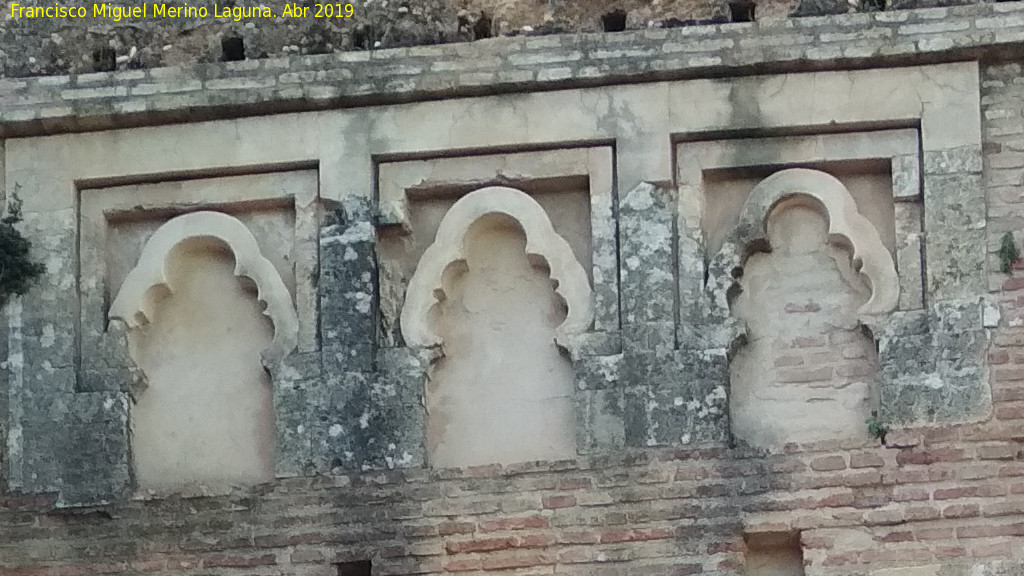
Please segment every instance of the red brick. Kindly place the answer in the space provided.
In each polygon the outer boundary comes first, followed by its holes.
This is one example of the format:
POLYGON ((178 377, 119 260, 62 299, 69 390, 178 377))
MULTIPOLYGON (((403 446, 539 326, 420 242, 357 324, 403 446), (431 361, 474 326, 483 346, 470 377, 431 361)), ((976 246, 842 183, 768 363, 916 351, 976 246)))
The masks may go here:
POLYGON ((673 538, 674 532, 662 529, 653 529, 650 530, 612 531, 602 533, 600 539, 600 543, 610 543, 634 541, 642 541, 673 538))
POLYGON ((844 493, 834 494, 823 498, 818 501, 816 507, 823 508, 848 507, 853 505, 855 501, 855 495, 851 492, 846 492, 844 493))
POLYGON ((482 532, 489 532, 511 530, 519 530, 545 528, 549 527, 549 520, 543 516, 533 515, 532 516, 513 518, 507 518, 491 521, 480 522, 478 525, 482 532))
POLYGON ((1024 386, 993 386, 993 401, 997 403, 1003 402, 1024 401, 1024 386))
POLYGON ((1006 525, 996 525, 990 524, 974 526, 964 526, 956 529, 956 534, 958 538, 980 538, 1010 536, 1024 536, 1024 523, 1018 523, 1006 525))
POLYGON ((889 510, 875 510, 865 513, 863 522, 865 526, 888 525, 896 525, 904 522, 904 512, 900 509, 893 509, 889 510))
POLYGON ((989 353, 988 357, 988 361, 990 365, 1004 364, 1009 362, 1009 354, 1004 350, 997 350, 989 353))
POLYGON ((944 559, 965 557, 967 553, 966 549, 962 546, 939 546, 934 549, 934 553, 937 558, 944 559))
POLYGON ((568 479, 562 479, 557 482, 556 487, 559 490, 573 490, 588 489, 592 487, 594 482, 589 478, 572 478, 568 479))
POLYGON ((997 463, 991 462, 978 462, 980 463, 962 465, 957 467, 956 471, 956 475, 959 480, 965 481, 986 479, 996 477, 999 471, 999 467, 997 463))
POLYGON ((458 534, 469 534, 473 533, 475 527, 473 523, 469 522, 444 522, 438 525, 438 534, 441 536, 446 536, 458 534))
POLYGON ((998 476, 1002 478, 1024 476, 1024 462, 1019 464, 1013 464, 1001 466, 999 470, 998 476))
POLYGON ((876 469, 868 469, 857 472, 842 474, 842 480, 844 485, 850 487, 864 487, 877 485, 881 483, 881 473, 876 469))
POLYGON ((445 562, 444 567, 445 571, 450 572, 456 572, 479 571, 481 568, 481 561, 478 559, 456 559, 445 562))
POLYGON ((930 500, 930 494, 928 490, 924 488, 912 486, 897 486, 893 492, 893 502, 925 501, 930 500))
POLYGON ((898 531, 886 534, 879 539, 883 542, 892 543, 911 541, 915 539, 913 531, 898 531))
POLYGON ((884 459, 876 454, 864 452, 866 453, 853 453, 850 457, 850 467, 855 468, 882 467, 885 463, 884 459))
POLYGON ((821 563, 822 567, 842 566, 852 564, 856 564, 858 560, 858 556, 854 553, 847 553, 833 554, 828 555, 821 563))
POLYGON ((556 563, 555 557, 542 554, 517 554, 510 556, 488 556, 483 559, 481 563, 482 569, 486 571, 497 570, 508 570, 513 569, 547 565, 556 563))
POLYGON ((922 439, 925 445, 933 445, 954 442, 960 439, 960 429, 950 426, 941 427, 929 428, 922 431, 922 439))
POLYGON ((932 466, 927 470, 927 477, 929 482, 945 482, 954 480, 955 476, 955 468, 932 466))
POLYGON ((1024 514, 1024 500, 1003 500, 999 501, 985 503, 981 505, 981 512, 983 516, 998 516, 1024 514))
POLYGON ((585 531, 570 531, 568 532, 562 532, 559 534, 557 539, 559 543, 568 544, 593 544, 598 542, 600 537, 597 533, 585 531))
POLYGON ((998 365, 992 369, 993 380, 996 382, 1014 382, 1024 380, 1024 367, 1011 365, 998 365))
POLYGON ((963 450, 951 448, 939 449, 935 449, 919 450, 915 449, 901 450, 896 457, 897 464, 901 466, 908 465, 923 465, 932 464, 936 462, 945 462, 958 461, 963 459, 963 450))
POLYGON ((912 548, 868 550, 859 553, 858 558, 860 562, 866 564, 896 562, 924 562, 932 559, 932 552, 926 548, 916 549, 912 548))
POLYGON ((995 410, 995 415, 998 420, 1009 420, 1024 419, 1024 403, 1014 403, 1012 404, 1002 404, 997 406, 995 410))
POLYGON ((946 518, 961 518, 974 517, 980 515, 980 510, 977 504, 953 504, 942 509, 942 516, 946 518))
POLYGON ((971 556, 976 557, 1008 557, 1012 555, 1017 545, 1016 543, 1006 542, 1000 542, 998 543, 972 546, 971 551, 971 556))
POLYGON ((953 528, 919 528, 914 531, 917 540, 944 540, 953 539, 955 535, 953 528))
POLYGON ((576 505, 576 497, 569 495, 561 495, 557 496, 546 496, 542 498, 542 504, 544 509, 559 509, 572 507, 576 505))
POLYGON ((511 538, 493 538, 489 539, 483 539, 460 541, 447 541, 445 548, 447 553, 452 555, 462 553, 489 552, 514 548, 516 542, 511 538))
POLYGON ((846 468, 846 459, 842 456, 834 455, 815 458, 816 459, 811 460, 810 465, 811 469, 817 471, 831 471, 842 470, 846 468))
POLYGON ((563 564, 582 563, 590 562, 594 560, 593 548, 587 547, 589 548, 578 548, 563 550, 558 553, 558 562, 563 564))
POLYGON ((958 488, 936 489, 933 494, 933 499, 937 501, 973 497, 977 495, 977 487, 956 487, 958 488))
POLYGON ((516 538, 515 543, 515 548, 542 548, 550 546, 554 543, 554 539, 552 536, 544 534, 531 534, 516 538))

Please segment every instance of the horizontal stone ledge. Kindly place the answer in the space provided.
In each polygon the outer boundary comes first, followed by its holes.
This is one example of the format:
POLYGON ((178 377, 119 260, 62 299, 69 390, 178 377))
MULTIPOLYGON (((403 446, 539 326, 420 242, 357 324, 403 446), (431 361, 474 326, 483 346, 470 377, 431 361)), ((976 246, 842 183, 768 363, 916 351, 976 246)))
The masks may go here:
POLYGON ((917 65, 998 56, 1024 46, 1024 1, 952 7, 798 18, 759 22, 644 30, 619 33, 500 38, 468 43, 210 64, 57 77, 0 79, 0 138, 219 119, 263 114, 331 109, 448 98, 597 86, 626 83, 879 66, 917 65))

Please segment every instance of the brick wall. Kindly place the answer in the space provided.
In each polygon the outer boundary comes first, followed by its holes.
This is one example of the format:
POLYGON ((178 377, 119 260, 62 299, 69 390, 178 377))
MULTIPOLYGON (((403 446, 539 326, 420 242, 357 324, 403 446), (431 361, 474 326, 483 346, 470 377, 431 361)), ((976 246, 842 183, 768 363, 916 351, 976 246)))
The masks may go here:
POLYGON ((38 499, 9 498, 0 516, 4 538, 0 546, 0 568, 5 576, 119 573, 328 575, 333 562, 372 558, 375 574, 430 574, 486 571, 500 574, 639 575, 734 573, 744 565, 743 532, 799 531, 808 574, 859 574, 892 566, 976 564, 1002 560, 1024 561, 1024 436, 1021 429, 1021 388, 1002 385, 993 423, 891 434, 890 447, 826 445, 793 446, 790 454, 766 458, 730 449, 634 452, 617 457, 504 468, 486 467, 458 472, 415 472, 295 479, 230 497, 138 501, 97 509, 51 511, 38 499))

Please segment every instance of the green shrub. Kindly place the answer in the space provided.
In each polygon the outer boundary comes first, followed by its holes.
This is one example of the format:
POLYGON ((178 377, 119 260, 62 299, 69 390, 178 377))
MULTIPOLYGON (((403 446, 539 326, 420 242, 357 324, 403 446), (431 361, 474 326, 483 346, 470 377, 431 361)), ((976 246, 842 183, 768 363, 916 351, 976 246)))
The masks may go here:
POLYGON ((890 429, 880 419, 878 411, 872 411, 870 417, 865 421, 869 435, 883 443, 885 442, 885 438, 890 429))
POLYGON ((12 198, 7 215, 0 220, 0 307, 3 307, 11 296, 25 294, 35 279, 45 272, 45 267, 41 263, 33 262, 30 257, 30 243, 15 226, 21 219, 20 202, 17 198, 12 198))
POLYGON ((1007 274, 1011 272, 1013 264, 1021 257, 1019 250, 1012 234, 1009 231, 1002 236, 1000 248, 998 253, 1000 261, 1000 269, 1002 273, 1007 274))

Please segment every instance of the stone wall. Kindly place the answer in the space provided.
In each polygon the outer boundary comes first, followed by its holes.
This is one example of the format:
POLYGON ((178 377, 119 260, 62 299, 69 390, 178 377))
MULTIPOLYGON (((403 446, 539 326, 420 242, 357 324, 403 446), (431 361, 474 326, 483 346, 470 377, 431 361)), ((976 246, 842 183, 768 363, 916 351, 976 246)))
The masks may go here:
POLYGON ((976 58, 978 53, 1010 53, 1019 46, 1023 27, 1017 2, 997 4, 811 18, 795 20, 651 30, 607 35, 560 35, 536 38, 493 39, 479 42, 419 48, 359 52, 129 71, 0 80, 1 116, 5 136, 68 130, 88 130, 126 125, 205 119, 280 111, 319 109, 327 107, 521 91, 535 85, 546 89, 640 80, 717 76, 728 70, 744 71, 823 69, 839 65, 857 67, 976 58))
MULTIPOLYGON (((0 503, 0 575, 54 574, 367 574, 436 574, 451 573, 621 575, 741 574, 773 547, 802 556, 806 575, 997 576, 1022 574, 1024 554, 1024 333, 1018 269, 1003 275, 996 252, 1006 231, 1023 242, 1024 94, 1018 50, 1024 41, 1024 7, 1009 3, 592 36, 501 39, 472 44, 2 81, 5 193, 25 199, 25 229, 49 273, 36 290, 5 308, 0 325, 0 429, 6 434, 0 503), (373 249, 407 242, 417 198, 509 186, 539 195, 552 190, 586 191, 591 209, 587 279, 595 306, 584 330, 557 333, 575 372, 576 459, 451 469, 425 465, 423 385, 431 350, 410 338, 401 300, 419 282, 373 249), (238 215, 258 241, 293 242, 294 282, 283 299, 261 289, 278 337, 293 328, 281 357, 267 356, 276 415, 276 481, 226 493, 153 496, 136 490, 128 428, 133 402, 145 385, 124 344, 125 331, 139 328, 116 300, 134 222, 150 234, 198 207, 238 215), (877 378, 884 438, 805 439, 762 451, 735 440, 728 420, 729 363, 747 335, 730 308, 749 247, 771 247, 761 223, 777 197, 750 195, 709 254, 702 218, 705 180, 732 171, 760 180, 765 167, 833 170, 863 162, 886 172, 894 203, 892 239, 868 247, 862 234, 843 229, 842 254, 861 255, 877 307, 857 312, 857 322, 878 345, 877 378), (224 182, 316 172, 316 193, 224 182), (259 227, 250 213, 284 206, 294 219, 259 227), (882 254, 899 268, 895 288, 872 266, 882 254), (295 309, 294 325, 273 311, 285 301, 295 309)), ((838 206, 825 205, 832 222, 859 222, 838 206)), ((566 278, 558 259, 546 253, 551 278, 566 278)), ((573 315, 575 293, 558 284, 573 315)), ((529 240, 532 220, 516 217, 529 240)))
MULTIPOLYGON (((69 3, 68 7, 85 7, 84 17, 30 17, 17 8, 54 6, 38 0, 15 2, 8 0, 1 4, 4 17, 0 22, 0 77, 18 77, 101 71, 141 69, 196 63, 350 51, 463 42, 501 36, 631 30, 658 27, 686 26, 701 22, 729 22, 731 17, 727 2, 720 0, 485 0, 359 0, 337 4, 295 3, 278 0, 267 2, 240 1, 220 4, 207 0, 166 4, 172 6, 196 8, 197 12, 182 12, 176 17, 156 16, 150 4, 144 17, 129 10, 146 4, 137 0, 109 5, 129 12, 96 11, 93 3, 69 3), (198 8, 206 9, 205 15, 199 15, 198 8)), ((764 0, 757 3, 756 17, 760 20, 784 19, 792 14, 807 16, 878 10, 874 3, 831 0, 764 0)), ((975 0, 896 0, 887 4, 890 9, 967 4, 975 0)))

